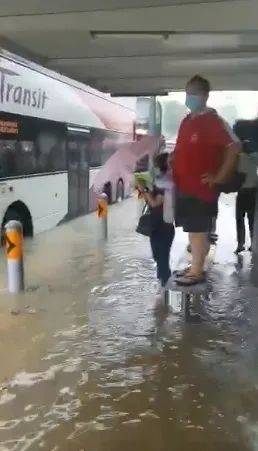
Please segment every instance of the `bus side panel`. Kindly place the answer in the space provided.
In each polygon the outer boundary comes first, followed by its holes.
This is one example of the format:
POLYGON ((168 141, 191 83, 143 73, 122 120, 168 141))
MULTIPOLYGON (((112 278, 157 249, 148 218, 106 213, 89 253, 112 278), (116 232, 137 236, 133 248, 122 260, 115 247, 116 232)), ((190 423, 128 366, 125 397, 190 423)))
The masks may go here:
POLYGON ((18 201, 24 203, 28 208, 32 218, 34 234, 53 228, 64 219, 67 214, 68 208, 68 181, 67 172, 61 173, 42 175, 7 180, 0 183, 0 217, 3 218, 10 205, 18 201))

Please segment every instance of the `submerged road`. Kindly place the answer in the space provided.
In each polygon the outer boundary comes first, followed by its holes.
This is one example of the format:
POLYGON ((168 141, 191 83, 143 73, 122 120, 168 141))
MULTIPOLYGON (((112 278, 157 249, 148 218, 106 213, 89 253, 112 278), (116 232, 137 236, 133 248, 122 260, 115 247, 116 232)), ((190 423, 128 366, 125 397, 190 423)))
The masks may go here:
MULTIPOLYGON (((233 253, 235 247, 234 200, 231 196, 221 200, 218 229, 220 239, 210 263, 209 289, 200 296, 195 297, 190 307, 190 315, 185 316, 185 311, 155 304, 155 272, 147 240, 135 234, 137 211, 136 201, 131 199, 110 208, 110 237, 106 243, 101 240, 99 224, 95 214, 76 220, 26 242, 26 292, 18 297, 5 294, 5 266, 2 258, 0 268, 0 451, 46 450, 65 451, 254 451, 258 450, 258 289, 250 283, 252 263, 250 254, 246 253, 237 258, 233 253)), ((181 267, 185 260, 186 237, 178 230, 171 258, 173 268, 181 267)))

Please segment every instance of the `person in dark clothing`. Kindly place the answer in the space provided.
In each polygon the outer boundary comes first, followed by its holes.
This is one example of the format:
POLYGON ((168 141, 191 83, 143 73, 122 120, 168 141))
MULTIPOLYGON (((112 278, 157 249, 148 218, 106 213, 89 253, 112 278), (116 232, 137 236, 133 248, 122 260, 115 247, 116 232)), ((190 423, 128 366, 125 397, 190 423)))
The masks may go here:
MULTIPOLYGON (((246 237, 245 224, 245 216, 247 215, 251 240, 252 243, 256 199, 257 185, 258 181, 257 174, 257 153, 255 152, 249 154, 246 152, 241 152, 239 159, 239 171, 246 174, 246 178, 244 183, 237 195, 236 206, 236 217, 237 239, 238 244, 235 253, 237 254, 245 250, 246 237)), ((249 249, 251 252, 251 247, 249 249)))
MULTIPOLYGON (((166 284, 171 275, 170 262, 170 250, 174 238, 175 232, 173 223, 164 222, 164 201, 166 188, 161 189, 154 186, 152 191, 147 190, 142 186, 138 184, 137 188, 142 194, 150 209, 151 221, 153 230, 150 236, 150 242, 154 261, 157 263, 157 278, 159 281, 158 295, 162 295, 166 284)), ((160 179, 160 178, 165 177, 168 170, 168 153, 162 153, 157 156, 154 161, 154 168, 155 176, 160 179)))
MULTIPOLYGON (((253 233, 254 218, 255 212, 256 192, 256 188, 243 188, 238 192, 236 204, 236 214, 237 236, 238 245, 235 253, 239 253, 245 250, 246 237, 245 226, 245 217, 247 214, 250 235, 252 243, 253 233)), ((251 252, 251 247, 249 249, 251 252)))

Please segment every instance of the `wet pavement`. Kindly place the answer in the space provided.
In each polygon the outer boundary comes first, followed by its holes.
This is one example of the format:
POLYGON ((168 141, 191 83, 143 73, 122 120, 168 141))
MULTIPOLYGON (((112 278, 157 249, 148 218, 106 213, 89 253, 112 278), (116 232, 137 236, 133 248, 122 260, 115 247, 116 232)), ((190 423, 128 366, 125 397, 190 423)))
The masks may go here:
MULTIPOLYGON (((107 244, 102 240, 100 224, 94 215, 70 223, 26 242, 26 293, 20 296, 8 296, 5 291, 5 266, 1 258, 0 280, 0 450, 16 450, 135 451, 252 451, 258 450, 258 289, 250 284, 251 257, 247 252, 238 258, 233 253, 235 242, 232 197, 224 197, 221 202, 218 228, 220 240, 210 259, 210 275, 206 288, 183 300, 175 293, 171 294, 168 305, 156 305, 154 269, 147 240, 134 234, 137 212, 136 200, 131 199, 111 208, 110 221, 110 236, 107 244)), ((178 231, 172 254, 172 268, 182 267, 185 262, 186 237, 178 231)))

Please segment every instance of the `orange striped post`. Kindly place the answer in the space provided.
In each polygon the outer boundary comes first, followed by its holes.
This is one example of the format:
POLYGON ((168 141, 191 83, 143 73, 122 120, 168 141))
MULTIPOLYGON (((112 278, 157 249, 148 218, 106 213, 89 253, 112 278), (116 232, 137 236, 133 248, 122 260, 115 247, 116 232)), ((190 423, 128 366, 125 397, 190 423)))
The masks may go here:
POLYGON ((5 253, 7 261, 8 285, 8 289, 10 293, 16 293, 20 292, 24 290, 24 280, 23 257, 23 232, 22 225, 19 221, 11 220, 5 226, 4 240, 5 246, 5 253))
POLYGON ((98 205, 97 212, 98 218, 102 220, 103 236, 104 240, 108 238, 108 198, 106 194, 104 193, 103 193, 99 196, 98 201, 98 205))

